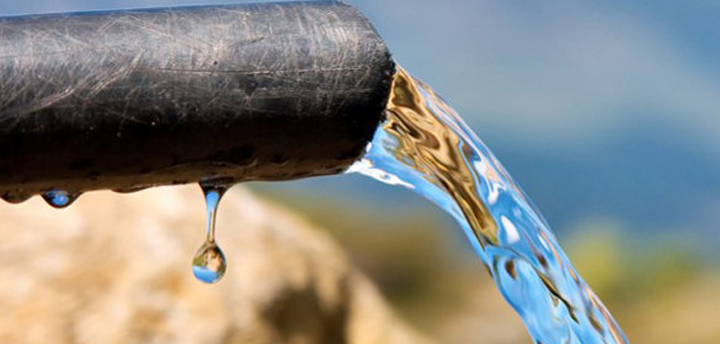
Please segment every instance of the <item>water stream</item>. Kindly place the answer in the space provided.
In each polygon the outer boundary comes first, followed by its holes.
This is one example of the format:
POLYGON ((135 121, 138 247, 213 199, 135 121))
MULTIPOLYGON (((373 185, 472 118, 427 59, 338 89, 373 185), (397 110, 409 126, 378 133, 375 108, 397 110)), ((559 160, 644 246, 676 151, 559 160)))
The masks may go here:
POLYGON ((347 173, 360 173, 385 183, 408 188, 434 202, 452 216, 460 225, 477 254, 488 269, 501 293, 523 320, 535 343, 551 344, 556 343, 578 344, 611 343, 629 343, 620 328, 595 294, 577 273, 557 242, 547 223, 530 200, 490 151, 462 120, 457 113, 426 85, 415 79, 402 69, 397 69, 384 122, 378 129, 363 158, 348 169, 347 173))

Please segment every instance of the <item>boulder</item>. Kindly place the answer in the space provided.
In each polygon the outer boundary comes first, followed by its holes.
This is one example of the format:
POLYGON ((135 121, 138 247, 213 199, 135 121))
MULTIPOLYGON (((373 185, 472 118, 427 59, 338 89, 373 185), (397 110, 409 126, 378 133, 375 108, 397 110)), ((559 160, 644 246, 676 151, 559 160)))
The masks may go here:
POLYGON ((261 199, 245 188, 236 186, 225 195, 218 214, 217 240, 229 262, 223 281, 212 285, 195 281, 190 268, 192 256, 205 238, 205 205, 198 185, 149 189, 131 194, 93 192, 82 196, 70 207, 60 210, 49 207, 38 196, 20 205, 0 204, 0 314, 0 343, 208 343, 287 344, 322 343, 334 344, 431 343, 396 316, 366 277, 353 267, 342 250, 328 235, 287 210, 261 199))

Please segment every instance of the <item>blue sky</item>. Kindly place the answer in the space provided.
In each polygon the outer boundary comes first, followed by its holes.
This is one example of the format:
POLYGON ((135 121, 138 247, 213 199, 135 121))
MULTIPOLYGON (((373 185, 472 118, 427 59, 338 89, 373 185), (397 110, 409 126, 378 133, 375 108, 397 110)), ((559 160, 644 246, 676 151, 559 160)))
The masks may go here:
MULTIPOLYGON (((591 218, 610 218, 628 227, 645 229, 688 227, 692 233, 715 236, 720 241, 715 227, 720 220, 720 43, 720 2, 703 0, 681 2, 672 0, 587 2, 571 1, 536 2, 457 0, 358 0, 348 1, 361 9, 385 38, 398 63, 428 83, 453 104, 518 179, 555 227, 572 228, 591 218)), ((231 3, 239 1, 107 0, 0 0, 0 13, 8 14, 212 3, 231 3)), ((357 187, 334 181, 295 183, 288 187, 302 190, 323 188, 339 194, 357 187)), ((379 193, 381 198, 405 197, 379 193)))

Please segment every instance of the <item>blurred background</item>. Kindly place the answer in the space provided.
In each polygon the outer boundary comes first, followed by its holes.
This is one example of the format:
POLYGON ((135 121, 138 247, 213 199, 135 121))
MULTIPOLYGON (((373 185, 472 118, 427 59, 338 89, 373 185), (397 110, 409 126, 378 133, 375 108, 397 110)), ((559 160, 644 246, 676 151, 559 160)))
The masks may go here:
MULTIPOLYGON (((366 14, 387 42, 398 63, 431 86, 453 105, 530 195, 549 221, 576 267, 604 301, 633 342, 666 343, 720 343, 720 323, 711 315, 720 305, 720 62, 720 2, 705 0, 682 2, 672 0, 532 3, 462 0, 347 0, 366 14)), ((329 230, 357 264, 378 284, 383 294, 411 324, 444 343, 469 343, 483 337, 485 343, 531 342, 518 319, 505 304, 449 217, 409 192, 388 187, 359 176, 339 176, 292 182, 250 184, 253 190, 300 213, 314 223, 329 230)), ((0 0, 0 15, 216 3, 238 3, 243 1, 197 0, 0 0)))

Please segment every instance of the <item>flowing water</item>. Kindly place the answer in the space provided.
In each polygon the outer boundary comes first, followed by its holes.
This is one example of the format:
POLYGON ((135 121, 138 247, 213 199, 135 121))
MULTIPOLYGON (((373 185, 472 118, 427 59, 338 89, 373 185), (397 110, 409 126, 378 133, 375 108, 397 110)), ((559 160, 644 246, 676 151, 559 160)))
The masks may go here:
POLYGON ((628 343, 620 328, 598 298, 577 273, 559 246, 548 225, 529 199, 489 150, 452 109, 426 85, 412 77, 402 69, 397 69, 384 122, 378 129, 364 157, 346 172, 364 174, 385 183, 406 187, 434 202, 448 213, 459 223, 477 254, 488 268, 501 293, 522 318, 535 342, 544 344, 563 343, 628 343))

